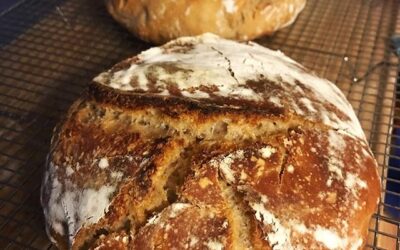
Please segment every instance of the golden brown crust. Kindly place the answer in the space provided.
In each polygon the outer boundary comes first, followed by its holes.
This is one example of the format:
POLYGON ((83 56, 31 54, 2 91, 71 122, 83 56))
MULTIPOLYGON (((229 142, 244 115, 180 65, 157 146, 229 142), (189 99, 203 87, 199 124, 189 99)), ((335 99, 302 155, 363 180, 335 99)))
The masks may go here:
POLYGON ((225 160, 229 159, 229 169, 222 171, 225 178, 244 198, 255 211, 255 217, 261 216, 252 230, 255 237, 255 245, 261 244, 257 238, 271 238, 270 234, 275 234, 279 230, 287 230, 291 241, 290 245, 276 240, 276 244, 285 247, 325 248, 331 243, 335 248, 346 249, 361 240, 365 245, 369 216, 364 216, 374 211, 379 193, 379 180, 376 174, 376 163, 369 152, 367 145, 360 143, 347 135, 338 135, 339 141, 345 145, 341 150, 342 159, 345 163, 342 167, 333 171, 329 169, 337 167, 342 163, 336 162, 332 146, 329 141, 337 132, 332 130, 324 131, 312 129, 297 129, 288 131, 288 135, 279 135, 274 138, 270 138, 266 147, 271 150, 267 159, 262 154, 258 145, 231 151, 209 161, 210 167, 227 164, 225 160), (316 239, 316 235, 329 230, 330 237, 337 237, 337 241, 330 242, 316 239), (280 228, 274 228, 275 224, 280 224, 280 228), (241 157, 235 157, 240 151, 241 157))
POLYGON ((255 103, 244 100, 238 100, 225 98, 211 101, 198 102, 185 98, 181 98, 174 96, 162 97, 150 94, 138 94, 115 90, 111 90, 110 87, 93 82, 88 85, 87 98, 99 103, 115 105, 123 109, 129 109, 133 108, 137 109, 154 108, 158 111, 164 113, 169 116, 176 117, 186 113, 192 114, 196 113, 203 116, 209 116, 215 114, 226 114, 230 113, 241 114, 250 114, 254 115, 261 114, 263 117, 268 116, 272 116, 270 117, 288 115, 286 110, 270 103, 255 103), (217 107, 224 107, 222 108, 215 108, 217 107))
POLYGON ((140 229, 132 244, 133 249, 171 249, 174 247, 178 249, 204 249, 205 246, 213 244, 223 246, 227 249, 232 249, 231 229, 229 225, 226 217, 221 210, 216 210, 211 207, 207 207, 195 206, 183 203, 175 203, 164 210, 155 218, 151 218, 149 223, 140 229))
POLYGON ((131 0, 127 1, 119 0, 105 0, 107 9, 114 18, 139 38, 158 44, 163 43, 178 37, 183 36, 199 35, 208 32, 214 33, 226 38, 242 40, 251 40, 262 35, 270 34, 279 29, 292 23, 305 4, 306 0, 269 0, 265 1, 234 0, 228 1, 224 0, 212 1, 169 1, 149 0, 143 1, 131 0))
POLYGON ((111 249, 118 250, 125 250, 129 249, 128 244, 130 240, 130 236, 125 233, 124 231, 119 231, 121 232, 117 232, 106 235, 100 235, 98 239, 93 243, 93 245, 89 247, 89 249, 94 250, 107 250, 111 249))
MULTIPOLYGON (((163 96, 116 89, 93 81, 80 99, 76 101, 61 124, 55 130, 42 190, 42 202, 49 234, 60 249, 150 249, 154 248, 169 249, 173 245, 179 248, 206 249, 223 247, 227 249, 284 249, 293 248, 348 249, 353 242, 354 249, 361 249, 366 240, 368 222, 376 207, 379 196, 379 182, 376 163, 365 140, 349 131, 345 131, 289 111, 286 106, 278 107, 268 103, 258 103, 236 98, 237 107, 202 99, 184 98, 174 95, 163 96)), ((350 119, 333 104, 319 100, 309 91, 298 91, 308 97, 313 109, 321 108, 334 114, 337 122, 350 119)), ((251 84, 260 86, 259 93, 275 90, 279 94, 284 91, 276 82, 260 81, 251 84)), ((298 80, 293 87, 306 89, 298 80)))

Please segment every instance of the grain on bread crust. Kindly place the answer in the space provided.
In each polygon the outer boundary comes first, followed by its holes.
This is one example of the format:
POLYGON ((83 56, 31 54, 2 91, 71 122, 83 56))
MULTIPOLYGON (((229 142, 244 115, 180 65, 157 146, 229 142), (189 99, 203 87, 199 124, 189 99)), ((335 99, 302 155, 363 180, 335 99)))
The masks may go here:
POLYGON ((360 249, 365 245, 369 220, 379 200, 379 181, 376 163, 354 112, 342 93, 331 82, 319 78, 279 52, 271 51, 253 43, 236 43, 211 35, 178 39, 161 47, 151 49, 121 63, 95 78, 80 99, 76 101, 55 131, 42 188, 42 202, 50 238, 59 248, 86 249, 170 249, 172 245, 178 248, 205 249, 286 249, 290 248, 319 249, 360 249))

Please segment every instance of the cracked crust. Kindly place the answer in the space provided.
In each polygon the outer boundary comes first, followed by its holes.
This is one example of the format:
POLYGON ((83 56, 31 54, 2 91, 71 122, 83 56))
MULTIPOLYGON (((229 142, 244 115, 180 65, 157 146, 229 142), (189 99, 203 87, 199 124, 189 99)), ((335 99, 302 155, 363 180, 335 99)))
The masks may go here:
POLYGON ((269 0, 265 1, 243 0, 194 1, 166 1, 154 0, 140 1, 106 0, 106 5, 109 12, 116 20, 124 26, 136 36, 144 40, 159 44, 182 36, 199 35, 206 32, 211 32, 226 38, 242 40, 251 40, 259 36, 271 34, 277 30, 291 24, 304 7, 306 2, 305 0, 269 0))
POLYGON ((379 200, 379 182, 376 163, 353 112, 344 97, 330 82, 318 78, 281 54, 275 54, 256 45, 234 43, 211 36, 181 39, 144 53, 118 64, 95 79, 71 108, 66 117, 55 130, 42 187, 42 203, 50 238, 60 249, 170 249, 172 245, 181 249, 290 249, 361 249, 366 243, 368 222, 379 200), (239 70, 240 63, 254 47, 266 57, 258 58, 264 64, 239 70), (197 57, 203 55, 217 58, 205 66, 197 57), (212 78, 199 76, 197 72, 204 72, 203 67, 213 70, 212 78), (319 96, 319 88, 332 90, 325 96, 319 96), (233 53, 229 46, 244 47, 233 53), (191 81, 188 88, 188 79, 200 79, 202 84, 191 81), (125 77, 130 84, 128 89, 123 89, 125 77), (282 65, 278 70, 264 65, 282 65), (207 98, 195 90, 209 94, 207 98), (235 92, 238 87, 242 92, 235 92))

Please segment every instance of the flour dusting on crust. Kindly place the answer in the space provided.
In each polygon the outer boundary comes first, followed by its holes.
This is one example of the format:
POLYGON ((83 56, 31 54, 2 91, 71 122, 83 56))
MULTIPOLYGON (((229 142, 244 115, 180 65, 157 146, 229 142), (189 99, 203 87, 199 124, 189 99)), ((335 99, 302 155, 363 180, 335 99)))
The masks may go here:
POLYGON ((233 100, 246 101, 245 106, 249 106, 249 102, 256 106, 268 105, 280 108, 284 107, 294 114, 300 115, 312 121, 322 122, 335 128, 340 129, 360 138, 365 138, 364 134, 351 106, 339 89, 332 83, 325 79, 319 78, 279 51, 273 51, 252 42, 241 43, 220 38, 210 33, 195 37, 183 37, 168 43, 163 46, 152 48, 141 53, 122 68, 105 72, 96 77, 94 81, 122 91, 151 94, 161 96, 171 96, 199 101, 203 100, 208 103, 224 103, 228 105, 233 100))
POLYGON ((67 180, 61 182, 55 174, 55 172, 58 167, 50 163, 49 172, 46 178, 51 181, 51 186, 49 199, 49 203, 52 206, 44 207, 45 214, 56 233, 63 235, 68 234, 71 242, 76 233, 82 226, 96 223, 106 212, 111 202, 110 197, 115 192, 115 187, 110 185, 105 185, 96 190, 92 188, 79 188, 67 180), (64 223, 68 225, 66 229, 64 227, 64 223), (67 228, 68 232, 64 232, 67 228))
POLYGON ((237 9, 236 3, 235 0, 223 0, 222 2, 226 11, 229 13, 234 13, 237 9))
POLYGON ((154 248, 154 244, 166 249, 180 248, 228 249, 232 246, 246 250, 253 244, 264 244, 273 249, 358 249, 365 244, 369 218, 375 210, 380 191, 376 163, 353 111, 341 92, 331 82, 319 78, 279 52, 269 50, 253 43, 239 43, 208 35, 179 39, 161 47, 153 48, 121 63, 96 78, 87 91, 71 108, 65 120, 57 129, 54 137, 42 188, 42 200, 49 236, 59 246, 66 245, 79 248, 94 241, 93 247, 132 244, 141 248, 154 248), (247 227, 256 230, 255 238, 247 233, 247 227), (108 235, 97 235, 103 229, 107 230, 108 235), (126 228, 126 220, 131 224, 126 228))

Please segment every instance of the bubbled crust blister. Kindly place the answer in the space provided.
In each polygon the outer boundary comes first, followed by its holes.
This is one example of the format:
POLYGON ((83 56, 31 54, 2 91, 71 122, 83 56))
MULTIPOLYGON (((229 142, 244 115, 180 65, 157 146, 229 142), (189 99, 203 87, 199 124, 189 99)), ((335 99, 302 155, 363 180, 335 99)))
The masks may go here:
POLYGON ((96 77, 82 96, 71 108, 66 117, 55 130, 42 189, 42 200, 49 237, 61 248, 117 249, 170 248, 172 243, 180 248, 209 249, 223 247, 227 249, 287 249, 292 247, 300 249, 361 249, 366 243, 368 222, 379 200, 379 181, 376 163, 355 115, 342 93, 330 82, 317 77, 281 53, 271 51, 253 43, 235 43, 210 35, 179 39, 162 47, 149 50, 123 62, 96 77))
POLYGON ((206 1, 197 1, 187 0, 183 1, 147 0, 143 1, 129 0, 106 0, 106 5, 108 10, 113 17, 135 35, 143 40, 152 42, 158 44, 183 36, 199 35, 206 32, 210 32, 226 38, 242 40, 250 40, 263 35, 270 34, 281 28, 291 24, 304 7, 306 0, 265 0, 261 1, 253 0, 228 0, 206 1))

